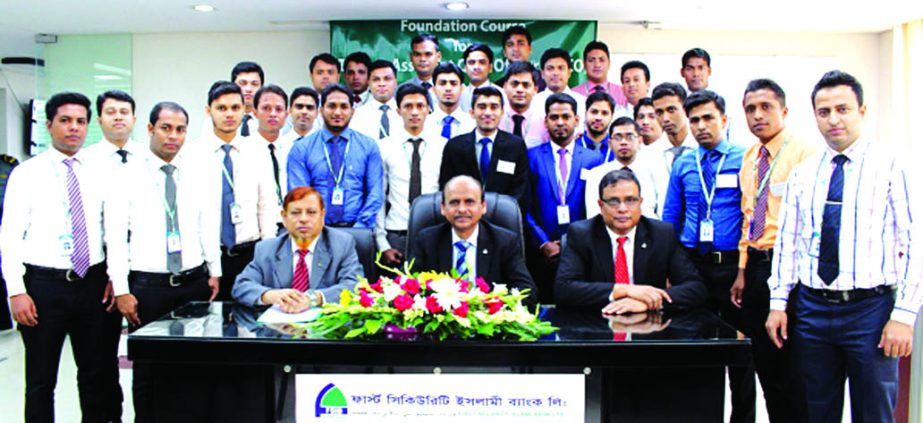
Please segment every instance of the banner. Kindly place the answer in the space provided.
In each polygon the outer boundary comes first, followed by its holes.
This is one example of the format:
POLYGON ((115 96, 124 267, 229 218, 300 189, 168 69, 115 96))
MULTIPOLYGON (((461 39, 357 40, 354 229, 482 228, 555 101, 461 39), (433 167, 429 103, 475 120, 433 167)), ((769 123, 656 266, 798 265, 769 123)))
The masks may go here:
POLYGON ((410 42, 413 37, 421 33, 430 33, 438 37, 442 60, 454 62, 464 70, 462 54, 469 45, 476 42, 488 45, 494 52, 493 72, 490 77, 493 82, 502 76, 507 63, 502 53, 502 33, 511 26, 525 26, 533 36, 531 61, 538 69, 542 53, 547 49, 557 47, 567 50, 571 54, 573 71, 569 86, 577 86, 586 79, 581 59, 585 45, 597 38, 597 21, 503 20, 422 20, 408 19, 403 20, 363 21, 330 21, 331 53, 342 61, 349 54, 356 51, 364 51, 374 60, 387 60, 393 62, 398 70, 397 81, 402 82, 412 78, 414 73, 410 58, 411 49, 410 42))
POLYGON ((522 422, 569 423, 585 421, 585 376, 581 374, 297 374, 295 390, 295 416, 298 423, 322 421, 353 422, 398 422, 405 423, 428 422, 494 422, 511 423, 522 422))

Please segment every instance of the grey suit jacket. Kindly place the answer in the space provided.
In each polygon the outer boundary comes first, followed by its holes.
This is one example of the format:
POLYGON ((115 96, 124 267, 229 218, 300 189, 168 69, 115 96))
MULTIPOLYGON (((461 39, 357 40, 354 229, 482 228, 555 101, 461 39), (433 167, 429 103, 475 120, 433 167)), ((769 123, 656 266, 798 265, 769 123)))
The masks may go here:
MULTIPOLYGON (((363 275, 363 270, 359 262, 353 237, 346 233, 330 228, 324 228, 315 247, 313 254, 313 262, 309 274, 310 291, 316 290, 322 293, 326 301, 338 301, 342 289, 352 290, 363 275)), ((233 298, 239 303, 249 305, 261 305, 261 297, 267 290, 276 289, 291 288, 293 276, 293 255, 290 235, 287 233, 275 238, 261 241, 256 245, 253 259, 236 279, 232 292, 233 298)))

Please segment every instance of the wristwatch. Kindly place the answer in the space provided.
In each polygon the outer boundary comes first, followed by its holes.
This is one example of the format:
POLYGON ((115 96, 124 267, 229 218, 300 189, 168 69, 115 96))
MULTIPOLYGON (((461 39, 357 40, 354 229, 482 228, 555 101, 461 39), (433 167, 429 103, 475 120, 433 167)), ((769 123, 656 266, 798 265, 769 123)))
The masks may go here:
POLYGON ((308 296, 310 301, 310 307, 312 308, 317 307, 321 305, 321 300, 320 293, 316 291, 312 291, 307 294, 309 295, 308 296))

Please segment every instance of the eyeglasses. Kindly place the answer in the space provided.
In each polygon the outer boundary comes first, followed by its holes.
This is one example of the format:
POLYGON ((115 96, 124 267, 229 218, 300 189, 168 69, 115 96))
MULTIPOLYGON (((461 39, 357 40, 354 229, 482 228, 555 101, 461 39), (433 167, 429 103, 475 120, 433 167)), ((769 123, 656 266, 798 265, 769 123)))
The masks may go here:
POLYGON ((611 138, 616 141, 620 142, 624 140, 633 141, 637 140, 638 139, 638 135, 634 134, 614 134, 611 138))
POLYGON ((601 199, 601 201, 611 207, 617 208, 623 205, 627 206, 628 208, 632 208, 636 206, 640 203, 641 199, 637 197, 628 197, 624 199, 614 198, 605 199, 601 199))

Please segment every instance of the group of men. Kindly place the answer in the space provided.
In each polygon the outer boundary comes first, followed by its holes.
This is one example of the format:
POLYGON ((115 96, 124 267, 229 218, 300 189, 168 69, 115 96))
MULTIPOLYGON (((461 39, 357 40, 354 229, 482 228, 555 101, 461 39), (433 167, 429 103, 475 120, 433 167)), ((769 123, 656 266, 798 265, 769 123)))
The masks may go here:
MULTIPOLYGON (((922 301, 919 237, 912 237, 907 177, 895 154, 873 146, 860 132, 865 109, 860 82, 839 70, 823 75, 812 94, 815 116, 828 148, 817 152, 785 129, 786 98, 781 86, 765 78, 748 83, 742 106, 756 143, 747 149, 727 141, 725 99, 707 89, 711 57, 702 49, 691 49, 681 57, 686 85, 663 83, 650 90, 650 70, 640 61, 623 65, 621 85, 608 81, 609 49, 600 41, 587 44, 583 58, 589 81, 570 89, 571 57, 556 47, 543 52, 538 70, 530 63, 531 37, 523 27, 511 27, 503 36, 504 54, 510 61, 501 80, 489 81, 494 52, 476 43, 465 50, 463 67, 441 61, 437 38, 426 33, 413 38, 411 58, 417 77, 399 86, 395 65, 358 51, 344 58, 344 84, 340 84, 340 60, 326 53, 314 57, 309 64, 313 86, 286 91, 265 81, 263 70, 253 62, 239 62, 228 81, 216 81, 207 92, 207 121, 199 138, 185 146, 188 112, 178 104, 163 101, 152 108, 147 124, 148 146, 130 139, 135 122, 135 101, 126 93, 111 90, 96 98, 96 113, 105 139, 82 150, 91 116, 91 100, 78 93, 60 93, 45 103, 52 148, 19 166, 9 179, 0 238, 7 289, 26 349, 26 421, 53 421, 53 390, 64 336, 70 335, 78 368, 84 421, 120 421, 121 403, 116 354, 123 315, 134 330, 188 301, 217 299, 301 311, 353 287, 361 273, 352 238, 336 227, 372 229, 384 264, 392 266, 414 259, 417 269, 451 271, 532 291, 530 301, 617 314, 706 306, 752 339, 754 361, 772 421, 839 421, 844 378, 850 377, 854 421, 888 421, 894 408, 897 357, 909 355, 913 322, 922 301), (407 240, 411 205, 419 196, 440 192, 446 222, 407 240), (524 236, 481 219, 486 211, 485 191, 509 195, 520 205, 524 236)), ((733 422, 755 420, 754 370, 733 368, 731 374, 733 422)), ((154 420, 149 370, 135 363, 133 392, 137 421, 154 420)))

